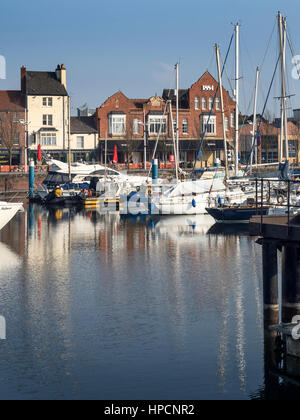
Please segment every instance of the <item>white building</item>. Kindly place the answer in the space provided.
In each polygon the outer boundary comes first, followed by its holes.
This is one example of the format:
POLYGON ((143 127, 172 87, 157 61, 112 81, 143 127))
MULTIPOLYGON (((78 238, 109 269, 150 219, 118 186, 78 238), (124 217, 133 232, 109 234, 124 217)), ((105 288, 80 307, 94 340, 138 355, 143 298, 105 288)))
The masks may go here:
POLYGON ((72 155, 73 161, 99 161, 98 144, 98 133, 96 124, 95 119, 92 115, 87 117, 71 117, 71 145, 72 155))
POLYGON ((53 157, 59 159, 66 160, 68 153, 69 109, 69 97, 66 88, 66 69, 64 65, 58 65, 55 72, 49 72, 29 71, 23 66, 21 70, 21 87, 22 93, 26 95, 27 122, 28 132, 28 143, 29 155, 35 155, 40 144, 43 151, 49 153, 53 157))

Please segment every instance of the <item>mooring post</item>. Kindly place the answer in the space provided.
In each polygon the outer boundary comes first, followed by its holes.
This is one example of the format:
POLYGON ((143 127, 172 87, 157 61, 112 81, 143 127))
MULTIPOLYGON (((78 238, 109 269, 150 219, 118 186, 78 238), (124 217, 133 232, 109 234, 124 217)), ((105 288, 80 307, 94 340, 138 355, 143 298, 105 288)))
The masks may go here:
POLYGON ((264 301, 264 321, 266 326, 277 324, 279 323, 279 302, 278 279, 278 266, 277 249, 276 242, 269 240, 263 240, 262 247, 263 245, 263 279, 264 301))
POLYGON ((282 267, 283 271, 282 276, 282 319, 283 323, 291 323, 294 316, 300 314, 300 248, 298 244, 287 244, 283 246, 282 259, 282 267))
POLYGON ((32 198, 34 197, 35 185, 35 164, 33 160, 32 159, 29 163, 29 194, 30 198, 32 198))
POLYGON ((158 159, 153 159, 152 166, 152 180, 153 184, 158 184, 158 159))

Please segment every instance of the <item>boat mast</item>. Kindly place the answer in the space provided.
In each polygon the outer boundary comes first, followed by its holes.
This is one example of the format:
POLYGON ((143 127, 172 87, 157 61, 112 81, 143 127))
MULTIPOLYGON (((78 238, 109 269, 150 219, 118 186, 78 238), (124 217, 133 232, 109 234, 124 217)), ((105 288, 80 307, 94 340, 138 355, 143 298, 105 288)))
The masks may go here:
POLYGON ((286 98, 287 100, 286 91, 285 75, 286 69, 286 19, 283 18, 281 13, 279 11, 278 14, 279 41, 281 60, 281 116, 280 139, 280 163, 284 162, 283 161, 283 142, 285 136, 285 144, 286 160, 289 160, 288 135, 287 137, 287 121, 286 98))
POLYGON ((170 99, 169 103, 170 109, 170 114, 172 131, 172 135, 174 148, 175 164, 176 179, 178 182, 179 177, 178 176, 178 163, 177 150, 177 146, 175 136, 174 126, 173 113, 172 106, 172 102, 170 99))
POLYGON ((68 96, 68 169, 69 183, 73 182, 72 181, 71 168, 71 144, 70 133, 71 129, 70 124, 71 124, 70 107, 70 96, 68 96))
POLYGON ((227 144, 226 131, 225 120, 224 103, 223 94, 222 79, 220 63, 220 56, 219 47, 217 44, 215 45, 217 62, 218 74, 219 84, 221 103, 222 122, 223 128, 224 145, 225 161, 225 176, 226 180, 229 180, 228 159, 227 144))
POLYGON ((238 176, 239 166, 238 168, 239 156, 239 26, 238 22, 235 26, 235 34, 236 46, 235 50, 236 54, 235 73, 235 100, 236 104, 235 115, 235 176, 238 176))
POLYGON ((179 144, 179 63, 177 63, 175 69, 176 67, 176 142, 177 162, 178 168, 177 166, 177 171, 178 171, 180 164, 179 144))
POLYGON ((258 163, 258 159, 257 138, 257 131, 256 133, 257 125, 257 107, 258 89, 258 85, 260 70, 258 66, 256 72, 255 93, 254 103, 253 122, 252 142, 251 155, 251 160, 250 173, 252 173, 253 161, 254 149, 255 151, 255 160, 256 166, 258 163))

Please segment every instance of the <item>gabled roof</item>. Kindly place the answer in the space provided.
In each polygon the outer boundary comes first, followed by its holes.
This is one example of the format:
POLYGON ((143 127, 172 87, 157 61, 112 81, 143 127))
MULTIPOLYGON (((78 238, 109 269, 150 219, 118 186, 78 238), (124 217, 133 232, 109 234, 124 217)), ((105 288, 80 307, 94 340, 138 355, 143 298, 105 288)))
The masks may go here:
POLYGON ((42 95, 57 96, 68 96, 66 89, 62 83, 58 80, 55 72, 48 72, 30 71, 26 71, 26 94, 36 96, 42 95))
POLYGON ((92 134, 97 133, 97 129, 95 119, 92 115, 91 117, 71 117, 71 134, 92 134))
POLYGON ((25 111, 25 96, 20 92, 22 91, 2 90, 4 91, 0 91, 0 112, 9 111, 16 112, 20 112, 25 111))

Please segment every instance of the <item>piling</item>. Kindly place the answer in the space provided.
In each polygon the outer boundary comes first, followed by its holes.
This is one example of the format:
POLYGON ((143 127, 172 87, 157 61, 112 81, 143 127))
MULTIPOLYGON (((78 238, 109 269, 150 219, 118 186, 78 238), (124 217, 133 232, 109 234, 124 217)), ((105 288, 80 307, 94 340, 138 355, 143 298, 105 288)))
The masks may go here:
POLYGON ((33 160, 32 159, 29 163, 29 197, 32 198, 34 197, 35 187, 35 164, 33 160))
POLYGON ((152 180, 153 184, 158 184, 158 159, 153 159, 152 164, 152 180))
POLYGON ((300 313, 300 248, 299 244, 288 243, 283 247, 282 258, 282 319, 283 323, 291 323, 294 316, 299 315, 300 313))
POLYGON ((263 257, 263 275, 264 307, 264 321, 266 325, 276 324, 279 323, 279 299, 278 276, 278 262, 277 249, 276 242, 265 239, 262 241, 263 257))

